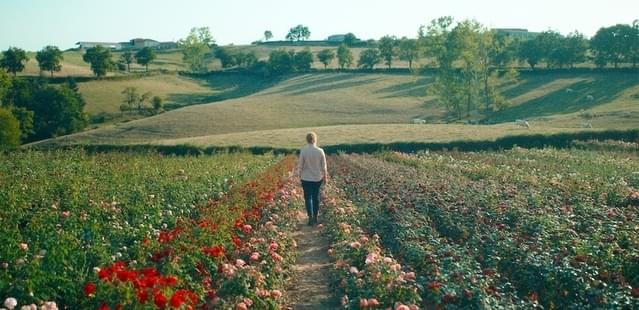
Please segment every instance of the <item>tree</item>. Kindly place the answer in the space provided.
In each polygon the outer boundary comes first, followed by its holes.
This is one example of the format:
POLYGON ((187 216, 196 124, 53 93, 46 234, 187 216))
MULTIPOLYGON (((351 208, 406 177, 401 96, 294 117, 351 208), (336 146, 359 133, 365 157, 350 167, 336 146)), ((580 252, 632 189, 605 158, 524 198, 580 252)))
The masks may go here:
POLYGON ((616 69, 619 64, 629 57, 629 52, 632 48, 632 34, 635 30, 632 26, 624 24, 618 24, 613 26, 600 28, 595 35, 590 41, 591 48, 594 55, 595 62, 599 67, 603 67, 612 62, 616 69))
POLYGON ((271 52, 269 56, 268 65, 268 69, 269 73, 274 74, 283 74, 291 72, 295 68, 294 63, 294 58, 295 54, 293 50, 289 51, 279 49, 271 52))
POLYGON ((114 63, 112 59, 110 50, 101 46, 97 46, 92 48, 87 49, 83 57, 84 61, 90 64, 91 68, 95 75, 99 78, 106 75, 107 71, 112 70, 114 66, 114 63))
POLYGON ((154 96, 151 101, 153 109, 157 113, 161 110, 163 106, 163 102, 162 98, 158 96, 154 96))
POLYGON ((219 59, 222 66, 222 68, 227 68, 235 66, 237 64, 237 60, 244 60, 237 57, 241 58, 242 55, 234 55, 231 53, 229 49, 222 47, 217 47, 214 52, 215 57, 219 59))
POLYGON ((323 49, 317 53, 317 57, 320 62, 325 65, 325 69, 327 68, 328 64, 330 64, 335 57, 335 53, 330 49, 323 49))
POLYGON ((27 56, 25 51, 19 48, 15 47, 11 47, 3 52, 3 56, 0 60, 0 67, 5 69, 9 72, 13 73, 14 76, 16 76, 18 72, 24 71, 25 64, 29 59, 27 56))
POLYGON ((550 30, 541 33, 534 39, 537 45, 543 59, 548 67, 556 66, 561 67, 564 65, 566 57, 561 48, 563 41, 563 37, 560 33, 550 30))
POLYGON ((130 64, 133 63, 134 59, 134 56, 132 52, 128 51, 127 51, 120 55, 120 62, 126 64, 127 68, 127 72, 130 72, 130 64))
POLYGON ((521 43, 519 53, 519 58, 526 60, 530 67, 534 70, 536 66, 543 57, 543 53, 541 49, 535 40, 526 40, 521 43))
POLYGON ((138 64, 143 65, 146 67, 146 72, 148 72, 148 65, 156 58, 156 54, 154 50, 150 47, 144 47, 136 53, 135 57, 138 64))
POLYGON ((124 103, 128 106, 128 110, 133 110, 134 106, 136 106, 140 100, 140 96, 137 91, 137 88, 133 87, 127 87, 120 93, 125 96, 124 97, 124 103))
POLYGON ((286 39, 290 41, 300 41, 305 40, 309 38, 311 33, 308 27, 300 24, 292 28, 290 28, 289 32, 286 36, 286 39))
POLYGON ((313 55, 310 49, 306 48, 306 49, 296 52, 293 58, 294 67, 296 71, 307 71, 311 69, 311 66, 313 62, 313 55))
POLYGON ((394 36, 388 36, 388 35, 381 38, 378 43, 378 47, 380 55, 389 69, 391 68, 392 58, 397 55, 397 38, 394 36))
POLYGON ((201 27, 199 28, 192 28, 188 36, 178 41, 178 45, 182 51, 183 55, 183 61, 189 65, 192 72, 201 72, 207 69, 205 58, 210 52, 210 45, 214 43, 212 36, 208 27, 201 27))
POLYGON ((372 49, 367 49, 361 52, 359 58, 358 62, 358 66, 363 68, 366 69, 373 69, 375 64, 378 64, 381 60, 381 58, 380 53, 378 49, 374 49, 370 48, 372 49))
POLYGON ((264 33, 264 35, 265 41, 266 41, 270 40, 273 36, 272 32, 270 30, 266 30, 264 33))
POLYGON ((11 87, 12 83, 12 79, 11 78, 4 69, 0 69, 0 107, 4 105, 4 101, 5 99, 4 97, 6 93, 11 87))
POLYGON ((563 40, 562 44, 560 48, 562 56, 563 64, 570 66, 572 68, 576 63, 580 63, 586 61, 586 55, 588 47, 588 42, 583 35, 577 31, 570 33, 563 40))
POLYGON ((9 110, 0 107, 0 151, 8 149, 12 149, 16 147, 20 144, 20 139, 21 135, 19 122, 9 110))
POLYGON ((338 62, 340 68, 343 69, 346 67, 350 67, 353 61, 353 55, 351 51, 345 44, 341 44, 337 50, 337 54, 338 62))
POLYGON ((62 67, 60 63, 63 59, 62 52, 55 46, 47 46, 41 50, 37 52, 36 57, 39 67, 41 71, 49 71, 52 78, 54 71, 59 72, 62 67))
POLYGON ((359 40, 354 34, 349 32, 344 36, 343 43, 347 45, 348 46, 353 46, 353 44, 359 40))
POLYGON ((399 56, 400 60, 408 61, 409 65, 409 69, 412 69, 412 63, 419 58, 419 51, 418 44, 416 39, 409 39, 404 37, 400 40, 399 47, 399 56))

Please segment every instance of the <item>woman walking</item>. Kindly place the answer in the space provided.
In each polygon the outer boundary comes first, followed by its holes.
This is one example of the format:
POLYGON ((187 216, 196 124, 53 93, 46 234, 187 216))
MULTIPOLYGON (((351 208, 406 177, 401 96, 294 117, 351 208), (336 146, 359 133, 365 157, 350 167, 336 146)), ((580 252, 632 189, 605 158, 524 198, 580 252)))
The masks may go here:
POLYGON ((302 148, 300 152, 299 159, 298 168, 304 193, 304 197, 308 218, 308 225, 317 224, 317 219, 320 203, 320 186, 326 183, 328 178, 326 159, 323 149, 317 147, 317 135, 313 132, 309 132, 306 137, 307 145, 302 148))

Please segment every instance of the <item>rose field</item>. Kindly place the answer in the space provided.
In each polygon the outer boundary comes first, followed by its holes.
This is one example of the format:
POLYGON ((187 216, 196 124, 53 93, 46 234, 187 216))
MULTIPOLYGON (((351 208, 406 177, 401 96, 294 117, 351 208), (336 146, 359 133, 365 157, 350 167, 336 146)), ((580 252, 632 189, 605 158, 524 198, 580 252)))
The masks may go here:
MULTIPOLYGON (((375 305, 383 299, 390 305, 392 301, 415 302, 419 297, 424 308, 464 309, 469 308, 516 308, 581 309, 587 308, 628 309, 639 307, 639 164, 636 153, 605 153, 579 150, 563 151, 551 149, 533 150, 515 149, 511 151, 487 153, 423 153, 416 155, 389 153, 374 155, 340 155, 330 161, 334 182, 352 201, 337 206, 338 214, 350 213, 334 230, 337 235, 352 231, 354 223, 361 230, 374 235, 375 244, 364 235, 359 236, 366 242, 352 240, 336 245, 332 252, 340 251, 339 265, 352 265, 341 268, 343 274, 355 274, 356 281, 341 281, 347 295, 343 298, 358 297, 359 305, 371 304, 366 298, 376 297, 375 305), (414 291, 401 291, 374 268, 377 257, 384 256, 378 245, 406 266, 394 266, 396 272, 405 269, 397 281, 402 281, 404 289, 415 286, 414 291)), ((394 262, 385 257, 392 267, 394 262)))
POLYGON ((639 164, 635 144, 588 142, 569 150, 517 148, 498 152, 423 152, 412 154, 389 152, 359 155, 343 154, 328 156, 330 180, 323 190, 320 226, 306 227, 295 156, 234 153, 200 156, 176 156, 145 152, 90 153, 82 150, 26 151, 0 155, 0 298, 5 309, 400 309, 631 309, 639 307, 639 164), (298 306, 290 293, 309 284, 295 272, 301 254, 310 251, 299 238, 319 239, 328 268, 324 280, 333 300, 315 308, 298 306))

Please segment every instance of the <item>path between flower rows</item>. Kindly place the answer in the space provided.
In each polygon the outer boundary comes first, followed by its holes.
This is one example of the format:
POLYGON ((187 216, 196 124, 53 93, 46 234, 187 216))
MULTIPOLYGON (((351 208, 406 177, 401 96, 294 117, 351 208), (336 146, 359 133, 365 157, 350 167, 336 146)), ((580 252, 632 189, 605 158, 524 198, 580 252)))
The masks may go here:
POLYGON ((338 304, 332 293, 330 282, 331 262, 327 252, 329 244, 328 240, 321 233, 321 229, 316 226, 307 226, 307 218, 304 212, 300 211, 298 214, 298 219, 297 230, 294 235, 297 245, 297 262, 293 267, 294 275, 291 281, 288 291, 290 303, 290 309, 296 310, 323 309, 334 309, 338 308, 338 304))

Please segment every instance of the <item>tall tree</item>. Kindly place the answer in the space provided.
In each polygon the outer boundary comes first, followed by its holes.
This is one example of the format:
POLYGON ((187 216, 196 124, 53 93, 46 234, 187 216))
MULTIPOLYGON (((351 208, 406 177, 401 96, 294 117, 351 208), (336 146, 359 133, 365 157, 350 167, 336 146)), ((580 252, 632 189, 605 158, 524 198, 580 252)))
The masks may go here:
POLYGON ((542 51, 540 47, 535 40, 526 40, 521 43, 519 53, 519 57, 525 60, 534 71, 535 67, 543 57, 542 51))
POLYGON ((0 107, 0 151, 8 149, 12 149, 16 147, 20 144, 20 136, 21 136, 19 123, 10 110, 0 107))
POLYGON ((231 52, 228 48, 222 47, 216 47, 214 53, 215 57, 219 59, 222 66, 222 68, 228 68, 232 67, 236 65, 238 60, 236 56, 240 56, 239 55, 231 53, 231 52))
POLYGON ((349 32, 345 35, 344 36, 343 43, 347 45, 348 46, 353 46, 353 44, 359 40, 354 34, 349 32))
POLYGON ((400 60, 408 61, 409 65, 409 69, 412 69, 412 63, 418 59, 419 59, 419 51, 418 44, 416 39, 409 39, 404 37, 400 40, 399 47, 399 56, 400 60))
POLYGON ((631 25, 622 24, 618 24, 613 26, 600 28, 595 35, 590 41, 591 48, 594 55, 595 62, 599 67, 603 67, 610 63, 614 64, 615 69, 626 58, 630 44, 628 34, 633 32, 631 25))
POLYGON ((296 52, 293 58, 293 60, 294 66, 296 71, 306 71, 310 70, 313 60, 313 55, 310 49, 306 48, 306 49, 296 52))
POLYGON ((130 72, 130 64, 134 62, 134 56, 132 52, 128 51, 125 52, 120 55, 120 62, 126 64, 127 68, 127 72, 130 72))
POLYGON ((84 61, 90 64, 91 68, 95 75, 99 78, 106 75, 107 71, 112 70, 115 64, 111 57, 112 55, 110 50, 102 46, 98 46, 91 48, 87 49, 83 57, 84 61))
POLYGON ((148 72, 148 67, 151 62, 156 59, 156 54, 154 50, 150 47, 144 47, 137 52, 135 56, 137 63, 146 67, 146 72, 148 72))
POLYGON ((583 62, 586 60, 586 55, 588 47, 588 40, 582 34, 577 31, 570 33, 564 38, 563 43, 560 49, 564 55, 565 64, 573 68, 575 64, 583 62))
POLYGON ((290 41, 300 41, 305 40, 309 38, 311 33, 308 27, 300 24, 292 28, 290 28, 289 33, 286 35, 286 39, 290 41))
POLYGON ((350 49, 344 44, 340 45, 337 51, 337 55, 339 67, 343 69, 346 67, 350 67, 353 61, 353 55, 350 49))
POLYGON ((201 72, 207 70, 206 57, 210 52, 210 45, 214 43, 212 36, 208 27, 201 27, 199 28, 192 28, 188 36, 178 41, 178 45, 182 51, 183 55, 183 61, 188 64, 192 72, 201 72))
POLYGON ((317 53, 317 57, 319 61, 323 64, 324 64, 326 70, 327 67, 332 61, 335 57, 335 53, 330 49, 323 49, 317 53))
POLYGON ((61 62, 63 59, 62 53, 57 46, 47 46, 41 50, 37 52, 36 57, 39 67, 41 71, 49 71, 52 78, 54 72, 59 72, 61 69, 61 62))
POLYGON ((564 40, 563 36, 559 33, 551 30, 547 30, 542 32, 534 39, 542 55, 542 58, 545 62, 547 67, 551 67, 555 66, 562 67, 565 63, 566 56, 561 49, 564 40))
POLYGON ((271 52, 269 56, 268 65, 268 71, 272 74, 283 74, 288 73, 294 70, 295 66, 294 61, 295 52, 293 50, 287 51, 282 49, 280 50, 276 50, 271 52))
POLYGON ((14 76, 16 76, 18 72, 24 71, 25 64, 29 59, 27 56, 25 51, 19 48, 15 47, 11 47, 5 51, 3 51, 2 56, 3 56, 0 60, 0 67, 5 69, 9 72, 13 73, 14 76))
POLYGON ((397 45, 398 39, 394 36, 387 36, 381 37, 378 43, 378 47, 380 56, 388 67, 390 70, 392 62, 392 58, 397 55, 397 45))
POLYGON ((273 36, 272 32, 270 30, 266 30, 264 33, 264 35, 265 41, 269 41, 273 36))
POLYGON ((366 69, 373 69, 375 64, 377 64, 381 61, 381 57, 380 53, 378 49, 369 48, 361 52, 359 58, 358 62, 358 66, 363 68, 366 69))

